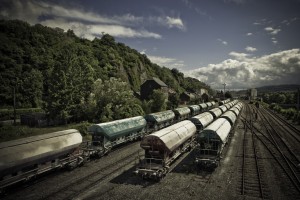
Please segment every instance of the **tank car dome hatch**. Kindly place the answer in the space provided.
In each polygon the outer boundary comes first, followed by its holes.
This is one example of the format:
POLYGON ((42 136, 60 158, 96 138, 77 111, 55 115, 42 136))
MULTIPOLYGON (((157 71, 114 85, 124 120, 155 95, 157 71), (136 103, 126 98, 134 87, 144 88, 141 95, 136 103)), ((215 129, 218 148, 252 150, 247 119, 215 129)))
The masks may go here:
POLYGON ((227 119, 221 118, 219 118, 207 127, 200 133, 199 138, 206 138, 218 140, 222 142, 224 145, 227 141, 227 139, 231 129, 231 126, 227 119))
POLYGON ((190 120, 195 124, 198 130, 201 130, 213 121, 214 119, 213 115, 209 112, 205 112, 205 113, 200 114, 191 118, 190 120))
POLYGON ((98 135, 103 135, 110 140, 120 137, 125 136, 130 133, 132 132, 139 131, 146 127, 146 121, 142 116, 138 116, 136 117, 128 118, 105 123, 95 124, 89 127, 88 126, 88 131, 98 135))
POLYGON ((144 150, 154 147, 159 150, 169 152, 171 152, 190 138, 196 133, 196 127, 192 122, 188 120, 183 121, 168 127, 160 130, 144 137, 140 144, 141 148, 146 149, 144 150))
POLYGON ((236 113, 234 111, 230 110, 226 112, 222 115, 221 116, 221 117, 227 119, 230 123, 232 127, 235 122, 237 118, 236 113))
POLYGON ((167 121, 173 119, 175 116, 174 112, 170 110, 166 110, 168 111, 165 111, 154 113, 149 114, 145 116, 145 119, 148 121, 159 123, 167 121))
POLYGON ((72 153, 75 149, 79 147, 82 142, 82 136, 77 130, 73 129, 56 132, 35 136, 24 138, 6 142, 0 143, 0 177, 6 174, 14 171, 18 171, 27 166, 32 165, 36 163, 45 162, 57 157, 61 155, 66 155, 72 153))
POLYGON ((184 107, 180 108, 177 108, 173 110, 176 116, 177 115, 181 116, 184 115, 189 114, 191 111, 188 107, 184 107))
POLYGON ((209 112, 214 116, 214 119, 218 118, 220 115, 221 117, 222 111, 220 108, 215 108, 208 111, 209 112))

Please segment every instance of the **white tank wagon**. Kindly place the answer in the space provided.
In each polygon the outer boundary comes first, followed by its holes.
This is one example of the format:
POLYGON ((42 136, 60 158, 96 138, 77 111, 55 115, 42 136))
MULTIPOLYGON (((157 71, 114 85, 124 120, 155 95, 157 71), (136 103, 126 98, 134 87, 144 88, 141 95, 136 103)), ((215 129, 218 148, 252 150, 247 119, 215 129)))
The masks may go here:
POLYGON ((199 105, 201 112, 205 111, 209 108, 208 107, 206 103, 201 103, 203 104, 199 104, 199 105))
POLYGON ((196 131, 196 126, 192 122, 188 120, 183 121, 146 136, 142 140, 140 145, 145 151, 145 158, 139 161, 141 162, 134 173, 140 175, 144 178, 149 178, 159 180, 167 174, 170 167, 171 163, 183 153, 193 147, 194 143, 194 138, 196 131))
POLYGON ((243 103, 241 102, 240 102, 236 104, 236 107, 241 111, 243 107, 243 103))
POLYGON ((222 110, 219 108, 214 108, 208 111, 208 112, 212 114, 214 118, 215 119, 222 115, 222 110))
POLYGON ((230 109, 230 110, 234 112, 236 115, 237 118, 238 116, 241 111, 243 105, 241 104, 237 104, 230 109))
POLYGON ((199 132, 213 121, 214 119, 213 115, 209 112, 204 112, 204 113, 197 115, 191 118, 190 121, 192 121, 195 125, 197 129, 198 133, 199 132))
POLYGON ((155 131, 170 125, 173 124, 173 121, 175 117, 175 113, 171 110, 166 110, 168 111, 165 111, 154 113, 149 114, 145 116, 145 118, 147 122, 147 126, 148 132, 155 131))
POLYGON ((195 161, 198 166, 202 168, 209 169, 213 169, 217 167, 220 160, 220 156, 226 143, 227 143, 228 137, 232 126, 226 118, 219 118, 207 127, 202 131, 200 133, 196 139, 198 144, 197 152, 195 161))
POLYGON ((222 113, 224 113, 229 109, 224 105, 217 107, 222 110, 222 113))
POLYGON ((215 106, 216 103, 214 101, 211 102, 213 107, 214 106, 215 106))
POLYGON ((0 188, 1 190, 6 187, 15 183, 28 180, 38 175, 56 168, 66 167, 73 168, 82 163, 83 162, 83 158, 79 156, 79 147, 82 142, 82 135, 75 129, 61 131, 35 136, 15 140, 6 142, 0 143, 0 188))
POLYGON ((231 103, 227 103, 223 105, 227 108, 227 110, 231 108, 232 106, 232 104, 231 103))
POLYGON ((88 147, 92 149, 88 150, 93 154, 97 154, 98 156, 102 156, 110 151, 113 147, 127 142, 136 140, 143 137, 146 133, 146 126, 147 124, 145 119, 141 116, 137 116, 135 117, 129 118, 103 123, 97 124, 91 125, 93 126, 88 127, 88 131, 92 136, 92 145, 88 147))
POLYGON ((194 116, 199 114, 200 112, 200 106, 198 105, 189 105, 191 106, 187 106, 190 108, 191 112, 191 116, 194 116))
POLYGON ((210 102, 206 102, 207 106, 210 108, 214 105, 210 102))
POLYGON ((223 105, 229 102, 230 100, 231 99, 227 99, 219 102, 219 106, 223 105))
POLYGON ((232 126, 233 126, 237 118, 236 114, 233 112, 235 111, 229 110, 228 111, 221 115, 220 118, 224 118, 228 120, 231 125, 232 126))
POLYGON ((177 108, 172 111, 175 113, 175 120, 178 122, 189 118, 190 116, 191 110, 187 107, 183 107, 181 108, 177 108))

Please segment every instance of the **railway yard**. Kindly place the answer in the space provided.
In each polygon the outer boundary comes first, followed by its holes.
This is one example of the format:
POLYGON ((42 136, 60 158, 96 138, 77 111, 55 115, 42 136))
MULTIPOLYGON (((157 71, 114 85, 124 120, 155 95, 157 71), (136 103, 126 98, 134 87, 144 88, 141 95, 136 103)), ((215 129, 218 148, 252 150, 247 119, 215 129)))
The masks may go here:
POLYGON ((11 187, 7 191, 1 198, 6 199, 96 199, 300 199, 300 132, 276 114, 262 107, 257 108, 254 104, 244 102, 244 106, 231 132, 228 142, 223 151, 220 165, 213 171, 199 169, 194 163, 195 159, 196 148, 184 153, 173 163, 168 173, 161 181, 145 180, 133 173, 136 169, 140 159, 144 157, 144 152, 140 145, 140 141, 133 142, 119 147, 100 159, 93 159, 83 165, 71 171, 63 170, 58 170, 50 173, 44 174, 33 181, 11 187))

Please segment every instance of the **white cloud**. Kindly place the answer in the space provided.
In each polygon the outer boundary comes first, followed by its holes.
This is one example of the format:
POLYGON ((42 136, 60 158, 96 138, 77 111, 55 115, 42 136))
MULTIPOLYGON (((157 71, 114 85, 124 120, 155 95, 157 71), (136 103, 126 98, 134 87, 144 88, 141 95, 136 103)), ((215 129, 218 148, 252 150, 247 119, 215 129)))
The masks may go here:
MULTIPOLYGON (((0 18, 11 19, 18 19, 25 20, 31 24, 41 23, 42 24, 51 27, 59 27, 65 30, 72 29, 76 35, 89 39, 99 36, 102 31, 116 37, 135 38, 153 38, 157 39, 161 38, 161 35, 139 28, 141 24, 146 20, 142 17, 138 17, 129 13, 117 16, 104 16, 75 7, 69 8, 51 3, 40 1, 26 0, 24 1, 18 0, 6 2, 7 6, 0 8, 0 18)), ((175 19, 174 26, 179 26, 178 22, 175 19)))
POLYGON ((278 34, 281 30, 282 29, 275 29, 271 27, 266 27, 265 30, 272 35, 274 35, 278 34))
POLYGON ((251 52, 257 51, 257 49, 253 47, 247 46, 245 49, 246 51, 251 52))
POLYGON ((244 88, 257 87, 265 85, 292 84, 300 84, 300 49, 292 49, 258 57, 250 57, 250 55, 242 53, 232 52, 229 54, 234 58, 225 60, 223 62, 216 64, 208 64, 210 65, 198 69, 185 72, 187 76, 194 77, 211 85, 214 87, 219 88, 225 82, 229 88, 244 88))
POLYGON ((227 45, 229 43, 226 41, 221 39, 217 39, 217 41, 221 42, 223 45, 227 45))
POLYGON ((147 56, 151 61, 152 62, 158 65, 167 67, 171 69, 176 68, 178 69, 184 66, 184 61, 179 60, 175 58, 171 58, 165 57, 155 56, 147 55, 147 56))
POLYGON ((253 34, 249 32, 250 33, 245 34, 248 36, 254 35, 253 34))
POLYGON ((181 18, 175 18, 167 16, 161 17, 162 16, 156 17, 158 16, 151 16, 153 17, 149 17, 148 20, 150 22, 160 24, 162 26, 170 28, 177 28, 184 31, 186 28, 181 18))

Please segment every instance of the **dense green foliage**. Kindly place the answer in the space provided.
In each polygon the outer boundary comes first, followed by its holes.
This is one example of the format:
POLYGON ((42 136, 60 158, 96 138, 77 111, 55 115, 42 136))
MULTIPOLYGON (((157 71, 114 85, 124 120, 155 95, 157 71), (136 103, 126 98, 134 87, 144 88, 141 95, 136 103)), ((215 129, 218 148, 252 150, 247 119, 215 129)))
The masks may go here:
POLYGON ((285 109, 278 105, 278 104, 273 103, 271 104, 270 104, 269 108, 285 116, 287 118, 285 119, 291 120, 295 123, 300 124, 300 111, 298 111, 294 108, 291 108, 285 109))
MULTIPOLYGON (((170 69, 151 63, 147 56, 140 53, 122 43, 116 42, 114 38, 106 33, 101 39, 96 38, 92 41, 76 37, 72 30, 65 32, 61 29, 45 27, 39 24, 32 26, 25 22, 16 20, 10 21, 0 20, 0 40, 1 44, 0 67, 1 72, 0 85, 0 108, 13 108, 13 88, 15 88, 17 108, 42 108, 46 113, 49 120, 60 120, 65 122, 80 121, 105 121, 133 116, 155 110, 166 109, 165 101, 162 105, 152 103, 158 99, 162 100, 158 94, 154 94, 152 102, 141 103, 132 95, 132 91, 139 91, 141 85, 147 78, 158 77, 177 93, 184 91, 197 92, 201 88, 206 88, 211 92, 210 87, 196 79, 186 77, 176 69, 170 69)), ((177 101, 175 96, 173 102, 169 103, 169 107, 176 105, 177 101)))
POLYGON ((264 93, 261 95, 263 99, 264 102, 271 104, 271 103, 284 104, 296 104, 297 102, 297 92, 274 92, 272 93, 264 93))

